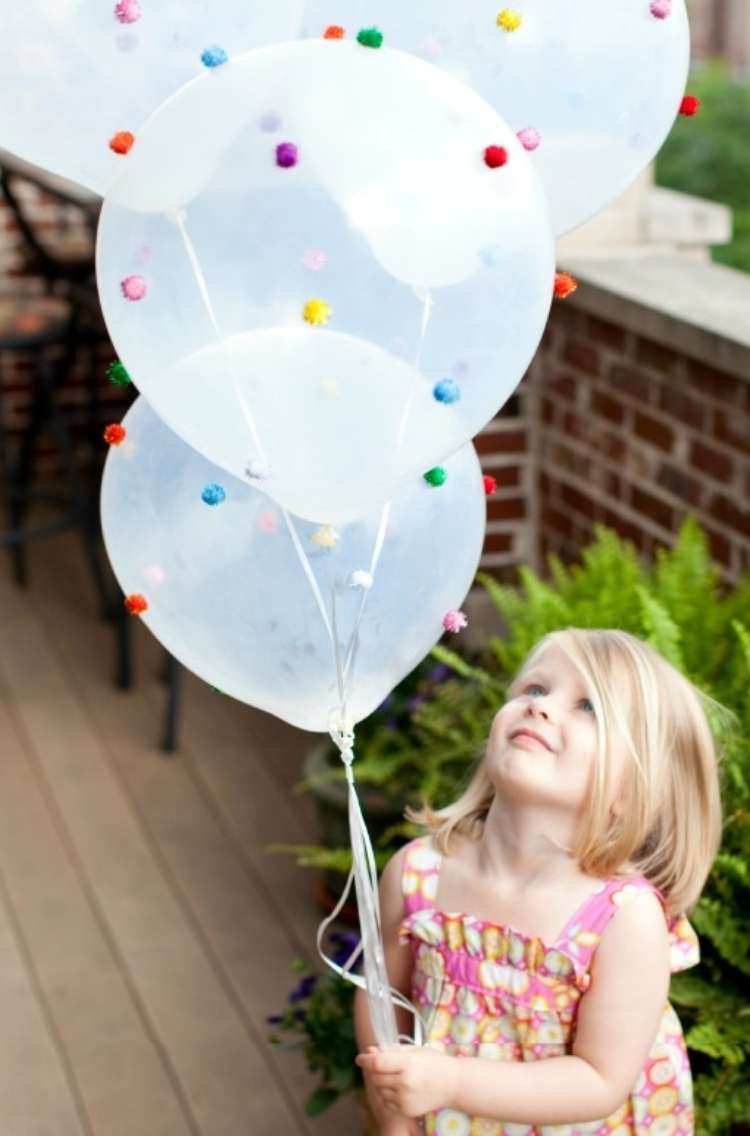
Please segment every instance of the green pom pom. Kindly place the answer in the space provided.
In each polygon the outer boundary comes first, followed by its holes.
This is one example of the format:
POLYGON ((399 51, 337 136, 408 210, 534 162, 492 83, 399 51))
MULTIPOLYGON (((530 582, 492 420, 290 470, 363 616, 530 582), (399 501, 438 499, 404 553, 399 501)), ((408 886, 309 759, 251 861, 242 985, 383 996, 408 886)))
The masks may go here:
POLYGON ((118 360, 109 365, 106 372, 108 380, 114 384, 120 386, 125 386, 130 384, 132 380, 127 370, 122 363, 118 360))
POLYGON ((366 47, 373 48, 381 48, 384 37, 382 32, 375 27, 361 29, 357 35, 357 39, 360 44, 366 47))
POLYGON ((424 476, 424 480, 433 487, 440 487, 446 483, 448 474, 443 467, 435 467, 427 472, 424 476))

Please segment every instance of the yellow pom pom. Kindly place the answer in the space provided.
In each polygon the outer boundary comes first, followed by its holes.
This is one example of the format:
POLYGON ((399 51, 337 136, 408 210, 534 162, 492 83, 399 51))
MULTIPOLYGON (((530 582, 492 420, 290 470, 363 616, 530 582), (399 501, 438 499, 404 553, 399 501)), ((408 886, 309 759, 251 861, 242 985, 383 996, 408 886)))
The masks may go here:
POLYGON ((502 28, 508 32, 512 32, 518 29, 522 23, 522 17, 518 12, 507 8, 500 11, 497 17, 497 26, 502 28))
POLYGON ((334 527, 330 525, 326 525, 312 533, 310 540, 320 548, 327 549, 334 549, 341 538, 334 527))
POLYGON ((313 299, 306 303, 303 310, 303 316, 306 322, 314 326, 319 326, 327 324, 332 314, 332 309, 325 301, 318 299, 313 299))

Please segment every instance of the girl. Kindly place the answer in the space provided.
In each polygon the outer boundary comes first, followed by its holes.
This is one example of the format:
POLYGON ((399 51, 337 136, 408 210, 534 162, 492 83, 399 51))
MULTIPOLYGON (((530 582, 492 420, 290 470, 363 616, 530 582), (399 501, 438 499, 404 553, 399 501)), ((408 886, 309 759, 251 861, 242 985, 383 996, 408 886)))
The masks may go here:
POLYGON ((359 1057, 373 1109, 386 1136, 538 1136, 689 1136, 693 1131, 691 1077, 680 1024, 667 999, 670 974, 698 962, 698 939, 683 914, 696 903, 718 848, 721 823, 716 755, 703 706, 709 701, 651 647, 623 631, 566 629, 546 636, 534 649, 509 690, 509 699, 494 719, 484 759, 462 797, 450 807, 409 814, 431 831, 399 851, 386 866, 381 883, 384 938, 391 983, 412 998, 426 1026, 425 1046, 377 1052, 364 998, 358 991, 355 1014, 359 1057))

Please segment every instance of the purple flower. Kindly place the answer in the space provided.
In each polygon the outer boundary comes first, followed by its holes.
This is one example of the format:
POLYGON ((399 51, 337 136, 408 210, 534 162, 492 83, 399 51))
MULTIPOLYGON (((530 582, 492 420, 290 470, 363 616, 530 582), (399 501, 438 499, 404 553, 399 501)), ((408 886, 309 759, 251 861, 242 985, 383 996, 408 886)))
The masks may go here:
POLYGON ((294 1020, 300 1023, 304 1023, 306 1018, 306 1014, 303 1009, 299 1009, 294 1012, 294 1020))
POLYGON ((267 1024, 272 1025, 278 1025, 283 1021, 284 1015, 279 1013, 275 1013, 266 1017, 267 1024))
POLYGON ((426 695, 420 694, 416 694, 409 699, 407 703, 407 709, 410 714, 415 712, 418 708, 424 704, 429 700, 426 695))
POLYGON ((453 672, 451 667, 443 663, 438 663, 429 671, 428 676, 429 680, 436 683, 439 683, 447 679, 453 672))
MULTIPOLYGON (((338 966, 343 967, 348 961, 360 942, 359 936, 353 932, 333 932, 330 937, 333 944, 337 945, 339 949, 333 954, 332 959, 338 966)), ((351 969, 355 969, 359 963, 358 959, 351 969)))
POLYGON ((316 976, 313 975, 302 978, 295 989, 289 996, 288 1000, 290 1004, 303 1000, 311 995, 315 987, 317 980, 316 976))

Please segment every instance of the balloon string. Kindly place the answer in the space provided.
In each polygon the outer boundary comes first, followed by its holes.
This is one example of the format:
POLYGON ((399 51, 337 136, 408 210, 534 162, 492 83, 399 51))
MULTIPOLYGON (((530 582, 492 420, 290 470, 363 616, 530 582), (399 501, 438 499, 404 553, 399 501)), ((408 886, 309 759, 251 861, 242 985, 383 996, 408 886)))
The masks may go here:
POLYGON ((181 209, 173 212, 172 217, 179 229, 198 289, 202 298, 206 312, 214 330, 220 347, 225 358, 232 382, 234 391, 242 411, 243 416, 250 431, 260 459, 264 465, 268 464, 253 416, 241 392, 233 358, 218 322, 213 307, 205 278, 195 247, 187 230, 185 209, 181 209))

